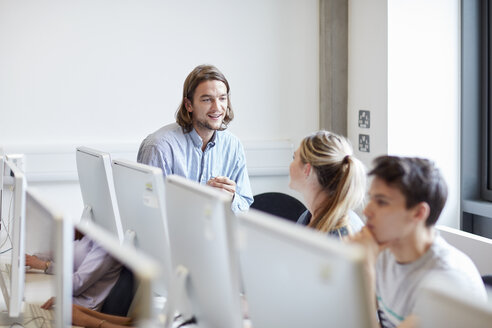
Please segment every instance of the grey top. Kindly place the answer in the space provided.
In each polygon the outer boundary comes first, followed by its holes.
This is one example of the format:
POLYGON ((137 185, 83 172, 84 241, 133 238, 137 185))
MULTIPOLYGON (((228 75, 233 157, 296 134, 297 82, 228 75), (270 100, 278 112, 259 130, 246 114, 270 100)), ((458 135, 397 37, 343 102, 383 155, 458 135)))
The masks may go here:
MULTIPOLYGON (((352 233, 356 233, 360 231, 364 225, 363 221, 360 218, 356 213, 351 210, 350 209, 348 213, 349 219, 349 225, 352 233)), ((299 224, 306 226, 309 224, 312 214, 307 210, 302 213, 297 222, 299 224)), ((328 232, 328 234, 338 237, 347 236, 349 233, 347 227, 342 227, 342 228, 328 232)))
POLYGON ((184 133, 182 128, 176 123, 172 123, 161 128, 144 139, 138 151, 137 162, 161 168, 165 177, 174 173, 205 185, 209 179, 219 176, 225 176, 236 182, 236 192, 231 207, 234 212, 248 210, 253 201, 249 178, 246 165, 246 160, 243 147, 239 139, 227 131, 215 131, 214 135, 207 145, 204 151, 202 151, 202 139, 194 129, 188 133, 184 133))
POLYGON ((381 326, 385 328, 399 326, 406 317, 413 313, 416 305, 419 301, 419 292, 426 280, 437 275, 440 280, 449 281, 450 285, 454 289, 473 296, 477 300, 486 300, 486 291, 479 272, 469 257, 446 242, 436 231, 436 238, 427 252, 414 262, 403 264, 398 263, 389 249, 384 250, 379 256, 376 265, 376 292, 378 307, 378 314, 381 326))

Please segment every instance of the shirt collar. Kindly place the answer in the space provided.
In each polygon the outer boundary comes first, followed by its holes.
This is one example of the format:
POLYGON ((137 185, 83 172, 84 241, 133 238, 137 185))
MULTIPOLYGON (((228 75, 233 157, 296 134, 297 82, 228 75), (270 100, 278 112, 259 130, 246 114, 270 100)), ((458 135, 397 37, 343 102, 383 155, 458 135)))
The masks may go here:
MULTIPOLYGON (((201 148, 203 143, 202 140, 202 139, 194 128, 193 127, 189 134, 192 141, 195 147, 200 148, 201 148)), ((214 133, 211 139, 208 143, 208 147, 214 147, 216 142, 217 135, 217 131, 214 131, 214 133)))
POLYGON ((215 130, 213 135, 209 142, 210 147, 211 147, 215 146, 217 135, 217 130, 215 130))

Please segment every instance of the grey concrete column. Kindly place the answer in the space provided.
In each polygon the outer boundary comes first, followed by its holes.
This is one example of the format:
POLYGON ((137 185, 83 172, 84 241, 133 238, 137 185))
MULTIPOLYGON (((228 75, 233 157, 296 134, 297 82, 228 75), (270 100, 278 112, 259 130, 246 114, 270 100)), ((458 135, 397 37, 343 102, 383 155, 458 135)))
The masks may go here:
POLYGON ((320 91, 320 128, 329 130, 347 137, 347 83, 348 75, 347 71, 348 65, 348 0, 320 0, 320 91))

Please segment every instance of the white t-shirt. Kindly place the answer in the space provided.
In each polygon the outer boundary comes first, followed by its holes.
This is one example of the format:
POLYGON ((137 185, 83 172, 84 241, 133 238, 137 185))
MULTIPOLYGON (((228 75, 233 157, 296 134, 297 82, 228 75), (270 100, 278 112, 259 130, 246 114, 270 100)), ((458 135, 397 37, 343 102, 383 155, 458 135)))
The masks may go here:
POLYGON ((376 266, 376 292, 379 317, 381 326, 385 328, 397 327, 409 315, 413 313, 416 305, 419 301, 419 292, 425 280, 437 275, 452 282, 452 289, 459 290, 483 301, 487 299, 486 291, 479 272, 469 257, 449 244, 436 232, 436 238, 427 252, 414 262, 403 264, 397 263, 392 253, 387 249, 379 255, 376 266))

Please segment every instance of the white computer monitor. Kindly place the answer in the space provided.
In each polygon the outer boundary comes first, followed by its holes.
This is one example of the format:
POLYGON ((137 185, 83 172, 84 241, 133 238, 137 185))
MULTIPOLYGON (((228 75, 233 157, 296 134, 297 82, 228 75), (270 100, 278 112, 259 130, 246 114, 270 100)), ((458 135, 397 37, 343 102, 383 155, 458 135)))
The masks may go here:
MULTIPOLYGON (((56 305, 54 308, 54 321, 55 327, 71 327, 72 299, 73 251, 73 244, 74 230, 72 221, 64 216, 53 208, 34 190, 28 188, 26 195, 26 253, 30 254, 37 253, 42 253, 48 255, 56 263, 55 267, 54 278, 53 295, 47 295, 56 297, 56 305)), ((29 314, 25 313, 26 320, 29 314)))
POLYGON ((137 282, 137 290, 129 311, 128 315, 134 319, 139 327, 150 327, 155 326, 157 319, 153 304, 153 284, 159 276, 161 268, 159 264, 144 253, 135 248, 125 244, 121 244, 117 238, 99 226, 90 221, 82 221, 75 225, 78 230, 98 244, 109 254, 129 269, 133 274, 137 282))
POLYGON ((166 306, 171 303, 176 302, 177 310, 182 313, 185 319, 191 315, 195 317, 198 326, 204 328, 211 328, 222 327, 235 328, 242 327, 242 314, 240 300, 238 261, 234 246, 234 234, 236 230, 236 219, 231 210, 229 195, 211 187, 194 182, 178 176, 168 176, 165 181, 167 214, 173 269, 177 276, 173 286, 182 286, 178 292, 171 291, 166 306), (184 275, 183 283, 178 283, 184 275), (181 276, 183 270, 188 273, 181 276))
POLYGON ((146 165, 124 160, 114 160, 112 164, 114 183, 125 241, 130 241, 133 245, 159 262, 163 268, 162 275, 155 285, 155 291, 158 295, 166 296, 171 277, 171 258, 165 209, 164 180, 161 169, 146 165))
POLYGON ((475 328, 490 327, 492 320, 492 308, 491 304, 478 299, 474 299, 460 291, 453 289, 453 284, 437 276, 430 279, 425 282, 424 286, 420 291, 420 295, 415 307, 415 314, 418 319, 418 328, 441 328, 460 327, 475 328))
POLYGON ((8 159, 4 161, 3 182, 2 209, 4 214, 3 218, 2 227, 4 230, 3 238, 6 238, 3 245, 7 247, 4 251, 10 253, 10 256, 3 256, 2 261, 8 262, 2 264, 2 268, 0 276, 0 287, 7 307, 8 317, 15 318, 20 316, 22 309, 22 300, 24 293, 25 267, 25 253, 24 249, 25 245, 24 241, 25 235, 25 204, 27 183, 24 175, 13 162, 8 159), (6 263, 9 267, 4 267, 6 263))
POLYGON ((78 147, 76 150, 76 161, 80 187, 84 204, 84 208, 81 220, 90 220, 99 225, 109 232, 118 237, 121 243, 123 240, 123 233, 114 188, 110 156, 109 154, 96 150, 85 147, 78 147))
POLYGON ((4 164, 5 154, 3 150, 4 149, 0 147, 0 229, 1 229, 3 222, 2 224, 3 218, 3 182, 4 168, 4 164))
POLYGON ((247 301, 251 323, 254 328, 280 327, 284 328, 305 327, 315 328, 328 327, 372 327, 371 318, 376 311, 370 307, 369 296, 363 269, 364 252, 360 247, 346 244, 313 230, 261 212, 250 210, 248 213, 239 213, 238 246, 244 291, 247 301))

